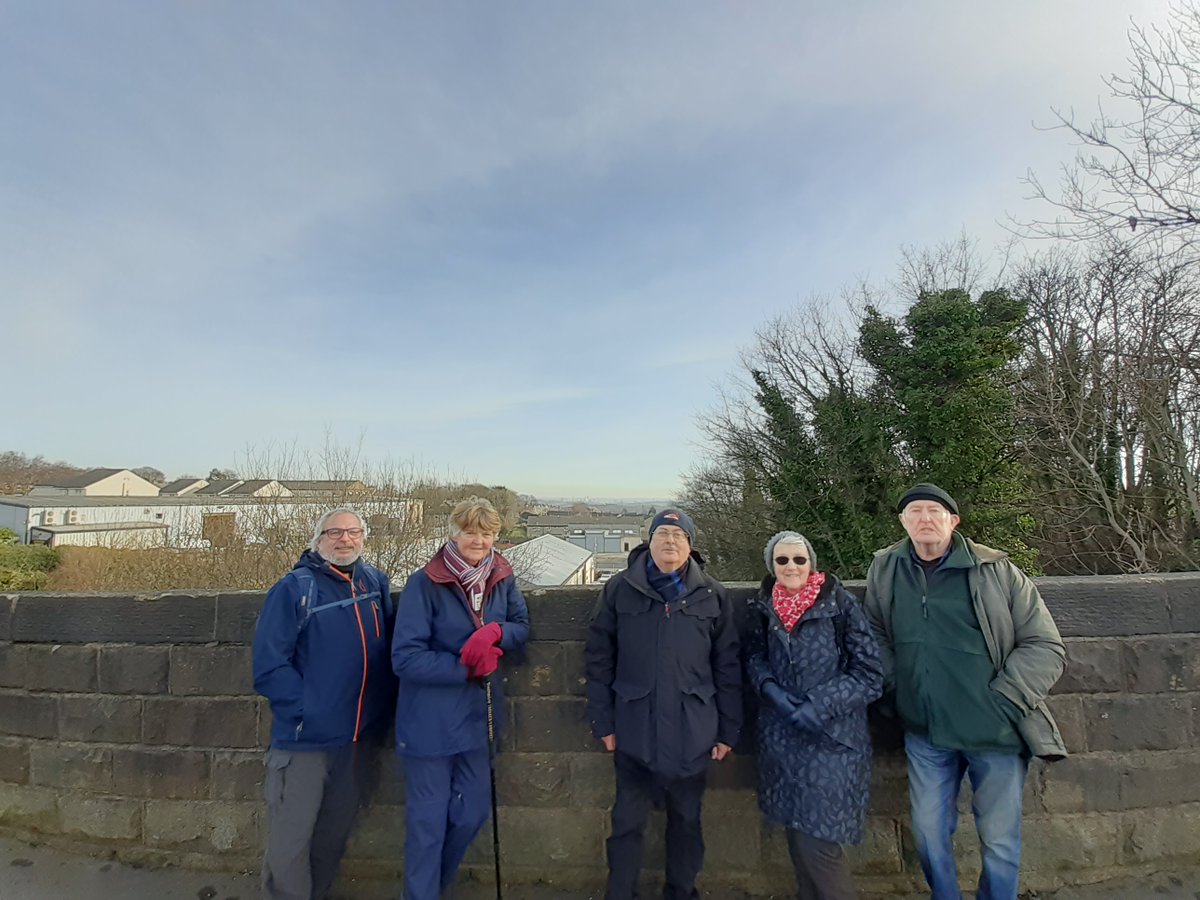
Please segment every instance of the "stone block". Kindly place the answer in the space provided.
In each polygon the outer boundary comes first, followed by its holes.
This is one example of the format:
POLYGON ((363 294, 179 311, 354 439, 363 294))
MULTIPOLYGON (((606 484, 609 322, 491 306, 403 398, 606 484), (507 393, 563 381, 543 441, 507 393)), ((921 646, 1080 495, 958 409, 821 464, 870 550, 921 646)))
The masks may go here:
POLYGON ((1200 633, 1200 576, 1193 572, 1186 573, 1173 573, 1162 576, 1170 612, 1171 631, 1175 633, 1200 633))
POLYGON ((1035 582, 1064 637, 1096 637, 1170 633, 1171 625, 1163 576, 1120 576, 1079 576, 1038 578, 1035 582))
POLYGON ((564 689, 567 694, 577 696, 585 696, 587 683, 585 668, 584 643, 580 641, 569 641, 560 643, 562 651, 562 669, 564 689))
MULTIPOLYGON (((1084 754, 1071 756, 1046 768, 1042 773, 1041 808, 1051 814, 1121 810, 1122 806, 1120 781, 1129 769, 1122 758, 1109 754, 1084 754)), ((1027 812, 1032 812, 1035 807, 1026 807, 1027 812)))
POLYGON ((29 690, 88 692, 95 691, 97 684, 97 649, 92 647, 55 644, 51 645, 31 645, 18 648, 23 657, 24 681, 23 687, 29 690))
POLYGON ((142 701, 136 698, 96 695, 64 695, 59 698, 58 733, 60 738, 71 741, 122 743, 135 743, 140 740, 142 731, 141 711, 142 701))
POLYGON ((1053 693, 1098 693, 1123 691, 1125 687, 1122 668, 1122 650, 1120 641, 1108 639, 1077 638, 1066 640, 1067 664, 1063 675, 1053 688, 1053 693))
POLYGON ((1122 809, 1144 808, 1166 810, 1185 803, 1200 803, 1200 749, 1191 748, 1183 751, 1123 755, 1122 760, 1126 767, 1120 782, 1120 797, 1122 809))
POLYGON ((109 792, 112 787, 112 749, 82 744, 61 744, 39 743, 31 748, 31 767, 30 780, 32 784, 80 791, 109 792))
POLYGON ((1053 817, 1026 817, 1022 825, 1022 868, 1028 870, 1044 869, 1054 871, 1101 869, 1118 864, 1120 852, 1120 814, 1108 814, 1062 815, 1053 817))
POLYGON ((1200 855, 1200 804, 1186 804, 1172 808, 1169 815, 1164 815, 1161 810, 1148 810, 1125 813, 1126 838, 1124 842, 1122 862, 1126 864, 1149 863, 1161 864, 1170 861, 1177 861, 1194 866, 1200 855))
POLYGON ((0 734, 4 734, 42 738, 55 737, 57 724, 57 698, 49 695, 33 695, 18 691, 0 690, 0 734))
POLYGON ((552 696, 564 693, 562 675, 562 660, 561 645, 552 642, 534 641, 527 645, 526 657, 523 664, 505 669, 506 692, 510 697, 527 696, 552 696))
POLYGON ((756 765, 754 756, 733 753, 720 762, 712 764, 708 771, 707 784, 710 791, 722 793, 753 791, 756 787, 756 765))
POLYGON ((113 748, 113 789, 116 794, 131 798, 150 799, 203 799, 209 796, 212 766, 210 754, 200 751, 178 749, 160 750, 139 747, 135 748, 113 748))
POLYGON ((573 753, 568 755, 570 770, 570 777, 568 785, 568 804, 575 808, 598 808, 604 810, 610 809, 615 799, 615 774, 612 754, 603 753, 573 753))
POLYGON ((910 805, 908 791, 907 772, 902 760, 898 766, 876 756, 873 762, 872 778, 870 792, 870 809, 873 814, 900 817, 908 814, 910 805))
POLYGON ((561 752, 595 750, 599 745, 591 735, 583 700, 574 698, 531 698, 515 698, 512 702, 513 715, 510 722, 516 750, 526 752, 561 752))
POLYGON ((29 777, 29 741, 20 739, 0 738, 0 782, 12 784, 27 784, 29 777))
POLYGON ((496 768, 497 794, 500 803, 529 807, 564 806, 570 803, 570 763, 567 754, 533 753, 505 753, 498 756, 496 768))
POLYGON ((216 598, 216 640, 221 643, 248 644, 252 642, 258 616, 266 596, 260 591, 219 593, 216 598))
POLYGON ((11 631, 12 611, 15 605, 16 599, 16 595, 10 594, 0 594, 0 642, 7 642, 12 640, 11 631))
POLYGON ((847 858, 854 872, 860 875, 889 875, 902 873, 903 869, 899 830, 896 820, 883 817, 869 817, 866 823, 863 844, 846 848, 847 858))
POLYGON ((215 596, 191 596, 180 594, 166 593, 141 600, 130 596, 81 596, 77 594, 39 594, 18 596, 12 623, 12 640, 25 642, 169 644, 174 643, 206 643, 214 640, 215 622, 215 596))
POLYGON ((761 816, 751 802, 748 809, 738 813, 716 808, 706 801, 702 817, 706 849, 705 862, 716 869, 752 871, 759 866, 762 853, 760 838, 763 825, 761 816))
MULTIPOLYGON (((515 865, 538 865, 549 868, 578 861, 604 859, 604 838, 607 832, 605 815, 597 810, 581 810, 565 808, 541 808, 505 806, 500 812, 502 863, 510 862, 515 865)), ((490 827, 485 827, 480 837, 486 839, 483 848, 479 848, 480 841, 476 840, 476 852, 482 849, 487 857, 491 857, 491 842, 490 827)))
POLYGON ((0 826, 43 834, 55 834, 59 832, 61 820, 57 803, 58 791, 42 787, 0 783, 0 826))
POLYGON ((1200 690, 1200 636, 1185 636, 1181 635, 1127 640, 1122 647, 1127 689, 1135 693, 1162 693, 1200 690))
POLYGON ((218 751, 213 754, 212 763, 211 795, 214 800, 257 800, 263 796, 265 773, 263 753, 256 751, 242 752, 236 751, 218 751))
POLYGON ((99 691, 112 694, 161 694, 167 691, 169 663, 169 647, 158 647, 115 646, 99 648, 99 691))
POLYGON ((143 834, 145 844, 150 847, 197 852, 207 854, 222 854, 257 851, 262 845, 257 814, 259 804, 246 802, 227 802, 174 800, 148 800, 145 805, 143 834))
POLYGON ((1089 748, 1084 715, 1084 698, 1080 696, 1068 696, 1058 695, 1047 698, 1047 704, 1058 726, 1065 745, 1070 753, 1086 752, 1089 748))
POLYGON ((247 646, 219 646, 215 645, 195 646, 178 645, 170 648, 169 692, 174 695, 206 696, 221 695, 253 695, 251 648, 247 646))
POLYGON ((1087 747, 1091 750, 1127 751, 1144 749, 1155 750, 1168 750, 1189 746, 1191 742, 1191 703, 1188 698, 1166 695, 1119 695, 1109 698, 1084 697, 1084 718, 1086 723, 1087 747))
POLYGON ((384 805, 403 806, 406 794, 405 789, 404 759, 390 750, 382 753, 378 762, 378 777, 375 787, 375 794, 373 802, 384 805))
POLYGON ((25 677, 24 670, 24 654, 21 647, 7 642, 0 642, 0 688, 24 688, 25 677))
POLYGON ((122 841, 138 840, 141 833, 141 803, 135 800, 107 797, 92 797, 63 794, 58 799, 63 835, 91 840, 122 841))
POLYGON ((188 747, 245 748, 258 746, 258 703, 253 699, 195 698, 146 698, 143 710, 143 739, 146 744, 171 745, 188 747))
MULTIPOLYGON (((347 849, 347 856, 362 859, 399 861, 403 859, 405 828, 403 807, 388 805, 372 805, 361 812, 358 818, 347 849)), ((486 825, 484 831, 490 836, 490 825, 486 825)))
POLYGON ((581 589, 546 591, 530 591, 525 595, 530 614, 532 640, 540 641, 582 641, 586 639, 587 629, 590 623, 592 610, 600 592, 593 588, 581 589))

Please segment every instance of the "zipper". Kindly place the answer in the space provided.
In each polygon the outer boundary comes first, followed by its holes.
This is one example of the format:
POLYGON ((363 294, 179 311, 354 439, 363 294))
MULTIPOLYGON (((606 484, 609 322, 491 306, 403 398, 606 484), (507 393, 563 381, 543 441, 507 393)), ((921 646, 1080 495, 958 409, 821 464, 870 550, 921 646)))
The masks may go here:
POLYGON ((375 600, 371 602, 371 603, 375 624, 376 638, 381 637, 380 621, 379 619, 378 606, 375 600))

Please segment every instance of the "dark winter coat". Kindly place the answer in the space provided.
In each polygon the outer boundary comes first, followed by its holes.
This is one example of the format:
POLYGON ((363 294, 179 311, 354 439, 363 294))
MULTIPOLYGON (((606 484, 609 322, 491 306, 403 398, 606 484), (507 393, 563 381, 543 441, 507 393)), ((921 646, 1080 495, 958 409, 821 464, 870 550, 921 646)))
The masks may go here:
POLYGON ((255 689, 270 701, 273 716, 271 742, 274 748, 293 750, 327 749, 357 741, 362 734, 385 730, 397 687, 388 657, 394 620, 387 575, 359 559, 350 579, 310 549, 304 553, 291 571, 269 590, 257 623, 253 645, 253 673, 255 689))
MULTIPOLYGON (((475 616, 461 587, 437 554, 424 568, 409 577, 398 602, 391 662, 400 684, 396 713, 396 749, 400 755, 423 757, 449 756, 488 746, 486 691, 482 681, 468 679, 468 670, 458 658, 463 645, 476 628, 475 616)), ((506 654, 501 660, 501 671, 517 657, 529 637, 528 610, 509 563, 497 553, 494 568, 486 584, 481 622, 499 624, 503 633, 499 646, 506 654)), ((497 735, 505 722, 502 678, 493 676, 491 680, 494 722, 497 735)))
POLYGON ((649 583, 646 568, 649 549, 644 543, 630 552, 628 567, 607 582, 595 607, 586 647, 588 713, 597 739, 614 733, 618 751, 626 753, 664 778, 673 779, 696 775, 706 770, 712 749, 718 741, 732 746, 737 741, 742 719, 739 641, 731 604, 721 583, 703 573, 703 559, 694 550, 684 574, 684 591, 668 604, 649 583))
POLYGON ((751 600, 745 646, 746 671, 757 696, 767 680, 773 679, 798 701, 811 701, 824 725, 816 735, 789 723, 768 701, 762 701, 758 721, 758 795, 760 807, 768 819, 817 838, 841 844, 860 843, 869 800, 871 745, 866 712, 867 706, 881 695, 883 678, 877 645, 861 604, 832 576, 828 575, 815 604, 807 610, 789 634, 783 626, 770 601, 775 579, 768 575, 757 598, 751 600))

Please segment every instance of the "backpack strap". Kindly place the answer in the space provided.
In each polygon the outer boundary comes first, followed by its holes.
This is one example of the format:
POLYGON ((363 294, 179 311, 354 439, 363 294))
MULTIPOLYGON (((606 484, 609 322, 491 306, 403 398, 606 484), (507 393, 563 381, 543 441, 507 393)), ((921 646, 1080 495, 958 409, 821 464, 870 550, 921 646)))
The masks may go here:
POLYGON ((309 569, 304 567, 291 570, 300 583, 300 597, 298 601, 298 633, 302 631, 313 613, 317 598, 317 585, 315 577, 309 569))

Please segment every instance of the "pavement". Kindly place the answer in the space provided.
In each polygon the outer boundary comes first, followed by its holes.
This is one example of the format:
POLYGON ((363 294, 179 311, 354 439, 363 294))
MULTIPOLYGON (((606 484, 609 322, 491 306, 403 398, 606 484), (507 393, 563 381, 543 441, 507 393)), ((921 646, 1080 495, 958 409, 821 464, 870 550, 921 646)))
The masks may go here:
MULTIPOLYGON (((0 900, 192 900, 255 900, 259 897, 257 875, 198 872, 172 868, 150 869, 103 859, 85 857, 44 846, 33 846, 11 838, 0 837, 0 900)), ((1200 900, 1200 868, 1189 872, 1159 873, 1145 877, 1022 895, 1022 900, 1200 900)), ((541 886, 512 886, 504 889, 505 900, 599 900, 600 892, 568 891, 541 886)), ((454 900, 493 900, 496 894, 491 884, 469 882, 460 885, 454 900)), ((362 892, 349 885, 345 898, 379 897, 381 885, 377 884, 362 892)), ((704 893, 704 900, 746 900, 736 895, 704 893)), ((902 900, 898 898, 866 897, 862 900, 902 900)), ((776 900, 791 900, 791 895, 776 900)))

